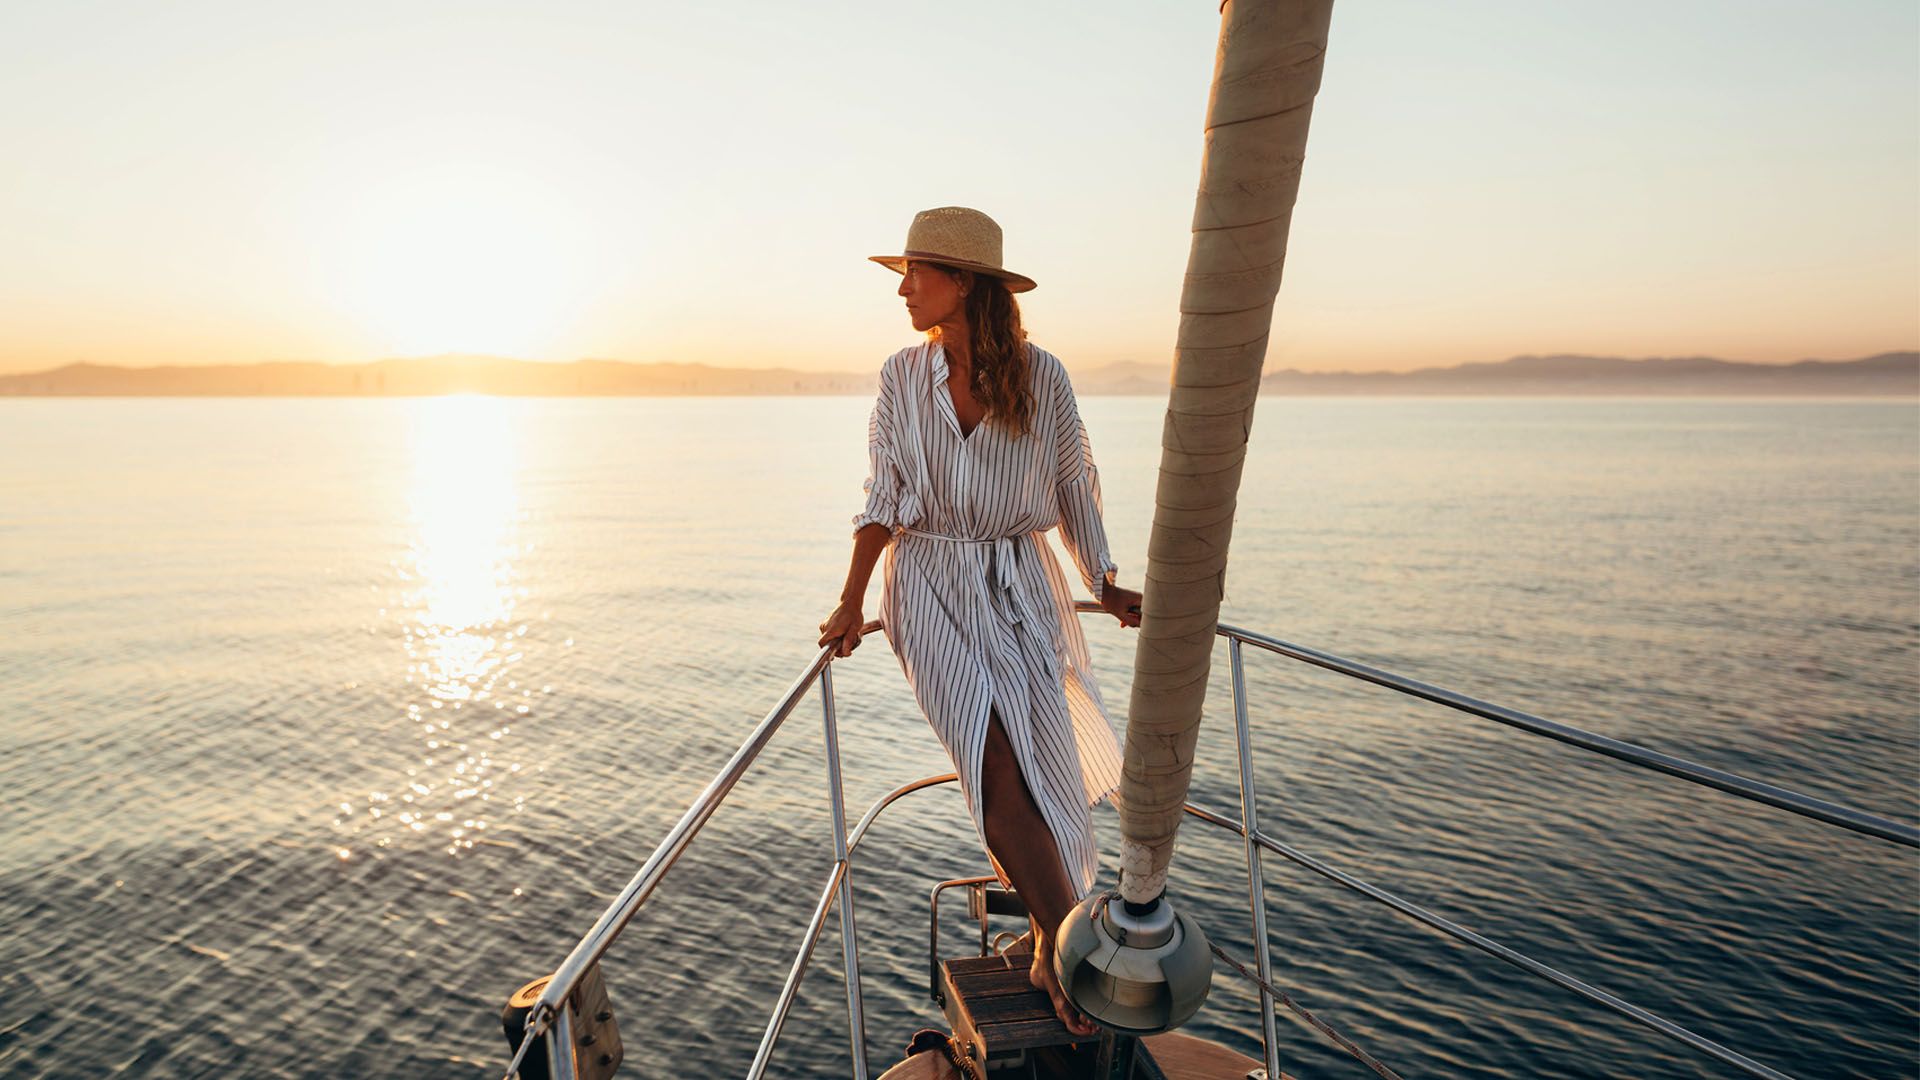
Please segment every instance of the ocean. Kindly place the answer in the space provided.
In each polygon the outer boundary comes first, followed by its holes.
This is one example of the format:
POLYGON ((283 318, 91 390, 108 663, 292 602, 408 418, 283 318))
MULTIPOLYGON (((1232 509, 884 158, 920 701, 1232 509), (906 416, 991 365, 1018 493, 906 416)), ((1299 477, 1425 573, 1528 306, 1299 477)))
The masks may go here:
MULTIPOLYGON (((507 1057, 497 1015, 507 993, 555 965, 808 660, 844 573, 865 464, 866 400, 851 398, 14 399, 0 413, 0 1067, 6 1077, 499 1077, 507 1057)), ((1259 405, 1237 521, 1223 619, 1486 699, 1912 823, 1920 810, 1920 413, 1909 400, 1274 398, 1259 405)), ((1268 655, 1247 654, 1262 824, 1298 848, 1803 1079, 1914 1076, 1920 1057, 1920 864, 1913 853, 1268 655)), ((626 1075, 734 1075, 745 1071, 831 858, 818 706, 803 705, 610 954, 604 967, 627 1049, 626 1075)), ((1694 1053, 1273 858, 1265 873, 1277 982, 1324 1019, 1407 1077, 1723 1077, 1694 1053)), ((926 997, 927 891, 936 880, 986 872, 957 793, 950 786, 906 799, 878 821, 853 870, 868 1030, 876 1072, 939 1013, 926 997)), ((850 815, 904 780, 949 769, 880 637, 835 669, 850 815)), ((1084 400, 1122 582, 1139 585, 1164 405, 1144 397, 1084 400)), ((1251 955, 1240 844, 1190 821, 1174 868, 1174 895, 1230 952, 1251 955)), ((776 1057, 780 1077, 847 1073, 836 922, 831 920, 776 1057)), ((1218 650, 1191 798, 1239 816, 1224 647, 1218 650)), ((1193 1030, 1257 1055, 1259 1021, 1246 984, 1223 972, 1193 1030)), ((1088 616, 1095 666, 1116 721, 1124 724, 1132 632, 1088 616)), ((1282 1012, 1283 1065, 1302 1080, 1366 1073, 1282 1012)), ((1096 811, 1111 882, 1117 820, 1096 811)))

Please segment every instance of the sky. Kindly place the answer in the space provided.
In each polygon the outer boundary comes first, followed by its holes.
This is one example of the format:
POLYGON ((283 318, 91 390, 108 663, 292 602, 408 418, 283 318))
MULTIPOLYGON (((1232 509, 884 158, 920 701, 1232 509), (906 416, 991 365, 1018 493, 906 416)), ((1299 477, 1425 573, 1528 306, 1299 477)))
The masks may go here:
MULTIPOLYGON (((1088 4, 485 2, 7 4, 0 14, 0 374, 84 361, 130 365, 364 360, 461 352, 564 361, 585 357, 865 371, 914 339, 888 272, 864 257, 900 249, 915 210, 954 203, 985 209, 1006 229, 1006 265, 1041 283, 1022 303, 1033 339, 1077 367, 1171 357, 1219 16, 1207 0, 1088 4)), ((1529 0, 1344 0, 1336 6, 1267 365, 1311 370, 1400 370, 1541 353, 1840 360, 1920 345, 1920 6, 1909 1, 1548 3, 1529 0)))

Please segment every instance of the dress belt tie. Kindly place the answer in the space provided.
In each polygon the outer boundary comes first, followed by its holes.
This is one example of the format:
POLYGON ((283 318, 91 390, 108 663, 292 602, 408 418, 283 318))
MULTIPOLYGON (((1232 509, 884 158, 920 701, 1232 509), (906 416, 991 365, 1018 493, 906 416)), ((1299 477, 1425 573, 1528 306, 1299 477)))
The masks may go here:
POLYGON ((991 545, 990 560, 993 565, 992 575, 1001 609, 1011 622, 1017 623, 1033 617, 1023 593, 1017 586, 1015 563, 1017 549, 1016 542, 1030 534, 985 538, 972 538, 958 537, 909 528, 901 531, 909 535, 926 539, 951 543, 973 545, 991 545))

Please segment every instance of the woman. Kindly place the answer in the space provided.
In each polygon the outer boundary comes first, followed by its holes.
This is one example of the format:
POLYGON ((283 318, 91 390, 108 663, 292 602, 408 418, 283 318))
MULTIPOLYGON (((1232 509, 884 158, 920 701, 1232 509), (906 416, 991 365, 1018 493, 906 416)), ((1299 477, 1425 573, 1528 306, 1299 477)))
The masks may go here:
POLYGON ((821 626, 821 641, 847 656, 860 642, 863 598, 877 557, 887 551, 881 618, 917 701, 951 756, 979 834, 999 874, 1025 901, 1032 915, 1034 952, 1029 979, 1048 993, 1062 1022, 1076 1035, 1097 1030, 1070 1005, 1052 969, 1052 935, 1075 903, 1091 889, 1098 864, 1088 809, 1116 790, 1120 755, 1095 683, 1068 586, 1041 533, 1057 524, 1089 591, 1125 626, 1138 626, 1140 595, 1116 585, 1102 519, 1097 475, 1067 375, 1056 357, 1026 342, 1015 297, 1036 283, 1001 267, 1001 229, 980 211, 948 206, 915 216, 903 255, 871 257, 903 275, 898 291, 925 343, 902 350, 885 362, 869 432, 871 467, 866 507, 855 519, 854 553, 839 605, 821 626))

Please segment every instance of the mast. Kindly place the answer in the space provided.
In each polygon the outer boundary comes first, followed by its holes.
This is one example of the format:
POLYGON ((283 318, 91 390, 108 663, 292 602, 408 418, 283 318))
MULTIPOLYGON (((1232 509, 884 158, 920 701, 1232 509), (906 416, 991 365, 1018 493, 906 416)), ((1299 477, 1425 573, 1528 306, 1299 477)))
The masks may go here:
POLYGON ((1123 833, 1123 897, 1144 904, 1163 892, 1184 804, 1217 626, 1238 488, 1304 159, 1312 102, 1321 80, 1332 0, 1230 0, 1225 9, 1206 125, 1205 155, 1196 203, 1150 543, 1119 803, 1123 833))
POLYGON ((1088 919, 1091 903, 1076 909, 1060 933, 1060 979, 1079 1007, 1114 1026, 1138 1031, 1177 1026, 1199 1007, 1212 962, 1203 936, 1162 898, 1186 795, 1216 633, 1236 500, 1305 152, 1312 102, 1320 84, 1333 0, 1226 0, 1206 121, 1205 144, 1163 442, 1118 802, 1122 827, 1120 904, 1104 905, 1100 920, 1088 919), (1165 980, 1151 991, 1137 976, 1148 953, 1165 980), (1089 957, 1112 952, 1139 952, 1132 963, 1105 962, 1093 973, 1089 957))

